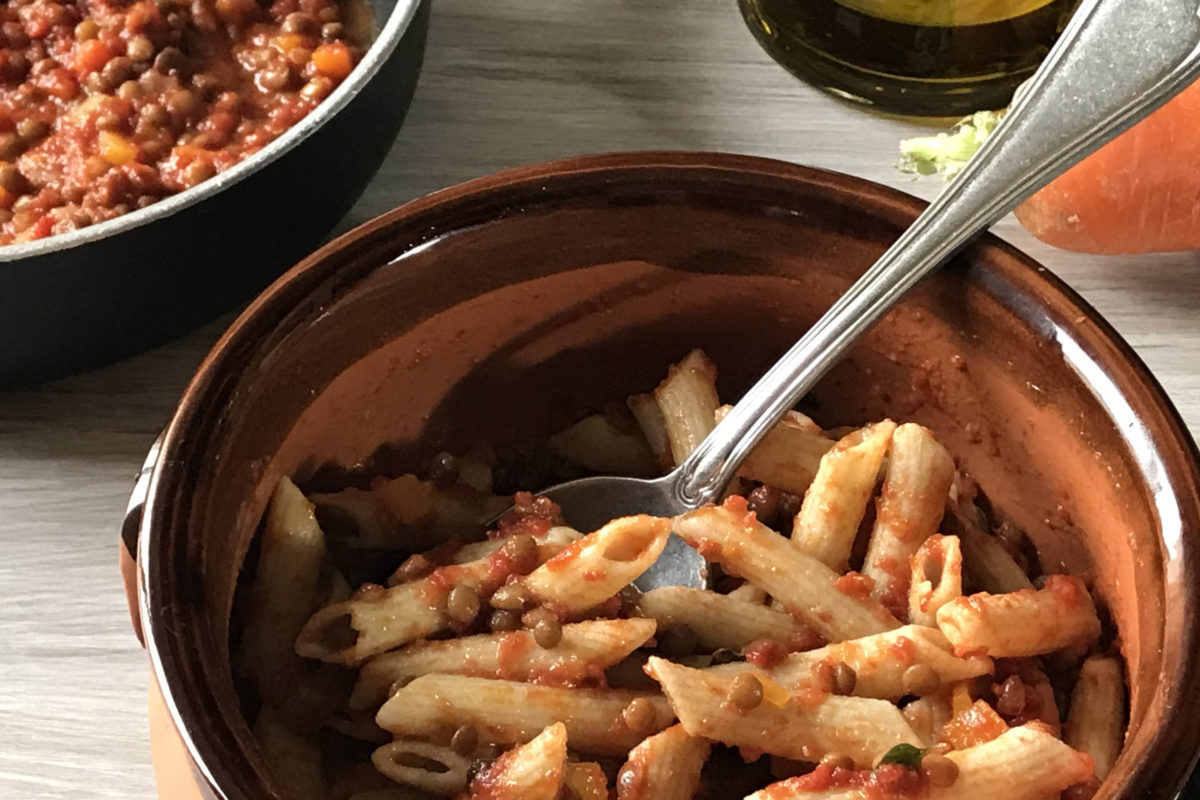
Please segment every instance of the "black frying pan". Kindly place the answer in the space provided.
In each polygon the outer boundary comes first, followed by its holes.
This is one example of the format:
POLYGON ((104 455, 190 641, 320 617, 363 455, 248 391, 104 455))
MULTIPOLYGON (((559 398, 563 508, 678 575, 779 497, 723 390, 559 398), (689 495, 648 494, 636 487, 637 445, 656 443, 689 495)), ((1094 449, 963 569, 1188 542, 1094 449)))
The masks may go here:
POLYGON ((250 298, 317 244, 346 213, 374 176, 401 126, 413 95, 423 57, 430 0, 371 0, 382 31, 359 66, 330 99, 272 145, 227 172, 188 191, 109 222, 32 243, 0 247, 0 387, 25 384, 75 372, 124 357, 187 331, 250 298))

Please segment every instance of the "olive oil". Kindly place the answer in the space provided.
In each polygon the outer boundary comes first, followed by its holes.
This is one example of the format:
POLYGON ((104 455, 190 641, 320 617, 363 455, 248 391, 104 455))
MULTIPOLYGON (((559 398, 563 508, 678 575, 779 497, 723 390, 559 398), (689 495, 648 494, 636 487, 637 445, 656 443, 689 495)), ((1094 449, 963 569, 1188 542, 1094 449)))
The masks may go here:
POLYGON ((1034 72, 1073 12, 1078 0, 738 0, 745 22, 768 53, 792 73, 836 95, 892 113, 917 116, 957 116, 1007 106, 1016 87, 1034 72))

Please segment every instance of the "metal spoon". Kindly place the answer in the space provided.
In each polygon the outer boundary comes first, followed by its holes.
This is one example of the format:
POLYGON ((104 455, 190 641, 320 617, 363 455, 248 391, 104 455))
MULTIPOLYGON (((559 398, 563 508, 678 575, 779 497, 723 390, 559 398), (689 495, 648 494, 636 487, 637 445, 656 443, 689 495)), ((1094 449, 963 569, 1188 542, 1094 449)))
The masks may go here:
MULTIPOLYGON (((542 493, 558 503, 570 524, 591 531, 613 518, 640 513, 671 517, 715 501, 759 440, 909 288, 1042 186, 1160 106, 1200 76, 1200 0, 1084 0, 1050 54, 977 155, 901 237, 749 391, 685 461, 662 478, 592 477, 564 483, 542 493)), ((635 583, 643 590, 665 585, 704 586, 706 578, 705 560, 674 534, 659 560, 635 583)))

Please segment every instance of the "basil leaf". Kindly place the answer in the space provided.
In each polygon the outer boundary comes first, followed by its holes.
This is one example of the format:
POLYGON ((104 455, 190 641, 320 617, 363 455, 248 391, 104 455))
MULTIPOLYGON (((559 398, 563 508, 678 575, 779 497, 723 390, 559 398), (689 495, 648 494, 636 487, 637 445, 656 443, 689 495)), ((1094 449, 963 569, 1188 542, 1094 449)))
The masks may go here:
POLYGON ((906 743, 901 743, 891 748, 880 760, 879 764, 897 764, 914 769, 919 768, 926 751, 906 743))

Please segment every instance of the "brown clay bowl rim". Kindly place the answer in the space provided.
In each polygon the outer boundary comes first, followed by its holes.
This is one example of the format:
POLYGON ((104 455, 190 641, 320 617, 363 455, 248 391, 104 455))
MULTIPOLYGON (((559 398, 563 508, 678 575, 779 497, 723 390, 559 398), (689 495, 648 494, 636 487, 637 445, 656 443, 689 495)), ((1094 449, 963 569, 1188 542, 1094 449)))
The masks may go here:
MULTIPOLYGON (((202 776, 220 797, 251 797, 246 783, 233 777, 230 766, 215 758, 214 736, 237 737, 246 732, 244 721, 223 719, 199 726, 198 702, 208 702, 207 713, 215 714, 212 698, 185 691, 185 679, 196 675, 195 657, 179 645, 159 571, 164 554, 154 546, 160 533, 187 524, 186 488, 199 472, 189 453, 203 447, 230 399, 242 369, 260 345, 315 289, 344 268, 347 283, 395 259, 396 255, 480 223, 465 213, 507 196, 503 213, 488 213, 487 223, 543 205, 538 201, 552 183, 578 189, 625 182, 684 188, 705 184, 711 192, 722 181, 775 181, 854 201, 882 223, 906 226, 926 207, 924 200, 850 175, 758 157, 706 152, 637 152, 585 156, 503 171, 421 197, 373 219, 330 242, 284 274, 245 309, 199 366, 165 432, 152 478, 139 538, 139 606, 152 668, 182 740, 202 776)), ((1176 597, 1164 597, 1168 608, 1175 601, 1184 620, 1200 620, 1200 540, 1193 540, 1200 527, 1200 454, 1180 416, 1144 363, 1099 313, 1044 266, 989 232, 979 239, 972 252, 991 256, 982 286, 1024 320, 1037 311, 1078 346, 1076 354, 1062 353, 1108 410, 1147 476, 1163 530, 1164 586, 1176 582, 1185 589, 1176 597), (1010 287, 1007 298, 996 290, 1010 287)), ((1189 667, 1200 662, 1200 632, 1194 622, 1178 630, 1178 676, 1161 673, 1157 692, 1172 692, 1156 729, 1149 734, 1132 780, 1111 796, 1175 798, 1200 750, 1200 729, 1190 715, 1200 704, 1200 672, 1189 667)))

